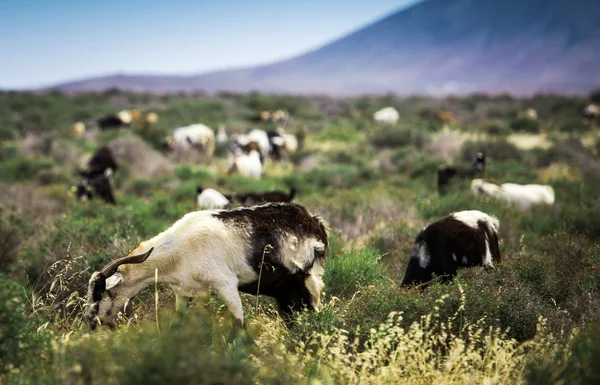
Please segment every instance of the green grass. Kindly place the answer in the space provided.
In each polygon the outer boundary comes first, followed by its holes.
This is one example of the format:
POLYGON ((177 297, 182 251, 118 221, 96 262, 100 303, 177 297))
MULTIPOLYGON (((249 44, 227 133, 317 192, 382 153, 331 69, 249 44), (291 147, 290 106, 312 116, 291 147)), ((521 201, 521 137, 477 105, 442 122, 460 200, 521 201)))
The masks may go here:
MULTIPOLYGON (((600 184, 558 148, 520 150, 505 139, 508 130, 531 132, 546 127, 552 140, 561 141, 567 134, 592 133, 579 122, 579 109, 586 99, 549 94, 528 99, 478 94, 433 101, 424 97, 361 97, 341 99, 260 94, 176 95, 147 95, 115 91, 75 95, 0 92, 0 136, 2 140, 0 178, 0 383, 16 384, 235 383, 288 384, 411 383, 596 383, 600 310, 600 216, 600 184), (330 223, 330 247, 327 254, 322 312, 304 312, 285 323, 277 314, 271 299, 242 296, 248 334, 233 333, 231 316, 222 301, 213 295, 196 299, 184 317, 173 313, 174 296, 168 285, 151 286, 131 301, 132 311, 115 331, 89 331, 82 317, 86 285, 91 273, 113 259, 127 254, 142 241, 156 235, 196 207, 196 186, 211 187, 228 194, 288 189, 292 185, 298 189, 297 201, 330 223), (210 164, 177 164, 172 174, 153 179, 134 179, 135 164, 123 164, 116 176, 116 207, 98 201, 78 202, 67 191, 78 182, 74 164, 63 163, 44 154, 23 158, 20 147, 24 136, 46 126, 48 130, 37 135, 71 145, 86 154, 120 136, 138 135, 155 147, 175 127, 200 121, 214 128, 223 122, 230 133, 275 126, 247 121, 259 111, 286 108, 291 115, 289 131, 306 130, 307 144, 291 163, 267 163, 261 180, 226 174, 227 147, 222 145, 210 164), (500 218, 502 262, 490 271, 478 267, 462 270, 450 284, 435 283, 425 290, 399 288, 416 234, 426 225, 455 211, 477 209, 500 218), (538 183, 549 164, 567 166, 581 177, 553 180, 557 203, 551 207, 537 207, 527 214, 495 199, 472 197, 469 180, 457 181, 448 195, 438 196, 435 186, 435 169, 448 160, 438 158, 427 146, 432 133, 440 128, 434 117, 440 104, 458 118, 454 126, 471 135, 453 162, 468 165, 476 152, 485 151, 489 160, 485 176, 497 182, 538 183), (158 112, 159 122, 145 131, 123 130, 78 140, 70 139, 70 124, 76 120, 91 122, 98 116, 125 108, 158 112), (402 116, 397 126, 385 128, 372 123, 371 113, 385 106, 395 106, 402 116), (539 122, 516 121, 517 112, 529 107, 538 110, 539 122), (33 190, 35 199, 19 196, 33 190)), ((590 152, 597 155, 599 140, 591 140, 590 152)))

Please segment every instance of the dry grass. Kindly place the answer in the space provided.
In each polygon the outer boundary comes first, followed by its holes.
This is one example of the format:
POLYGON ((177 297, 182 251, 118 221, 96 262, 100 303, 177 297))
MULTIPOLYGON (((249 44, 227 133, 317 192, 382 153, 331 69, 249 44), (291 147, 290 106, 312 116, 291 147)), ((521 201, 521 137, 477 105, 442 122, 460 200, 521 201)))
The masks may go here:
POLYGON ((530 150, 535 148, 546 149, 552 147, 552 142, 548 140, 547 135, 533 134, 512 134, 506 139, 511 143, 519 149, 524 150, 530 150))
POLYGON ((280 322, 267 317, 259 317, 253 321, 252 326, 261 330, 255 340, 260 352, 253 357, 260 370, 266 371, 273 365, 286 367, 295 372, 298 382, 316 384, 497 384, 522 383, 524 366, 530 357, 542 354, 549 355, 558 349, 555 338, 545 332, 545 321, 540 318, 536 338, 522 345, 507 337, 502 330, 486 326, 485 318, 473 323, 463 324, 464 302, 454 316, 443 320, 437 311, 447 297, 442 296, 432 311, 407 328, 401 326, 403 316, 401 312, 390 312, 387 321, 375 329, 369 329, 367 341, 351 338, 348 330, 338 329, 329 334, 315 333, 307 342, 298 342, 291 354, 281 338, 287 333, 280 322), (307 375, 307 371, 319 374, 311 379, 307 375), (453 332, 459 324, 459 333, 453 332))

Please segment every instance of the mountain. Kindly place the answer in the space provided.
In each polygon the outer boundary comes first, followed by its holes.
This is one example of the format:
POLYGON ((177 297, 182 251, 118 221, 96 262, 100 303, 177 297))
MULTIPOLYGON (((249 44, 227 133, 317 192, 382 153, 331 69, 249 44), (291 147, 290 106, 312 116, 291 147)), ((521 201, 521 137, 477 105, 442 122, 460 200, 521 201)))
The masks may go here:
POLYGON ((112 87, 142 91, 241 91, 258 90, 274 92, 349 94, 394 92, 398 94, 419 93, 467 93, 477 91, 529 94, 542 91, 585 93, 600 84, 600 0, 426 0, 391 15, 313 51, 281 62, 244 69, 228 70, 188 76, 119 75, 83 80, 53 87, 67 92, 106 89, 112 87))

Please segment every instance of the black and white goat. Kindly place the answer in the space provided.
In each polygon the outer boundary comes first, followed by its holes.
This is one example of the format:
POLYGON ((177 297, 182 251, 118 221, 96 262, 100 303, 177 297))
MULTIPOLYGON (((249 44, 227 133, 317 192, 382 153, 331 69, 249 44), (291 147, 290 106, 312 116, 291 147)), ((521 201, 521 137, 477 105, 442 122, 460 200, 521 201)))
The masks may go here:
POLYGON ((468 210, 454 213, 425 227, 417 237, 413 246, 410 259, 401 286, 426 283, 432 280, 434 274, 449 279, 455 275, 458 269, 475 266, 493 267, 493 261, 500 262, 499 239, 498 240, 499 223, 498 219, 476 210, 468 210))
POLYGON ((109 147, 103 146, 97 150, 88 162, 87 166, 87 170, 80 170, 80 175, 86 178, 93 178, 98 176, 107 174, 107 170, 110 169, 109 174, 115 173, 118 169, 118 165, 114 157, 112 152, 109 147))
POLYGON ((324 261, 328 240, 326 228, 322 220, 312 215, 303 207, 292 203, 274 204, 228 210, 213 210, 188 213, 169 228, 153 238, 143 242, 127 256, 111 262, 98 272, 94 272, 89 281, 85 317, 93 330, 99 323, 114 326, 114 320, 130 299, 154 281, 156 270, 159 282, 169 284, 176 294, 176 307, 180 308, 192 298, 205 293, 211 288, 220 296, 239 324, 243 325, 244 318, 242 304, 239 293, 262 294, 276 298, 281 315, 287 316, 294 310, 301 310, 305 305, 314 310, 321 310, 320 295, 323 285, 324 261))
POLYGON ((74 188, 74 191, 79 201, 84 201, 91 200, 96 195, 106 202, 112 204, 116 204, 111 184, 108 173, 88 178, 74 188))
POLYGON ((479 174, 483 175, 485 172, 486 158, 483 152, 479 152, 476 157, 470 169, 466 167, 445 165, 439 167, 437 171, 437 178, 438 192, 441 194, 447 192, 451 179, 455 177, 466 178, 471 178, 479 174))
POLYGON ((133 120, 133 116, 130 111, 124 110, 118 113, 105 116, 101 118, 97 119, 97 124, 101 130, 106 130, 123 127, 129 127, 133 120))
POLYGON ((93 198, 95 194, 108 203, 117 204, 112 191, 111 180, 113 173, 119 168, 117 164, 111 150, 106 146, 99 148, 88 162, 86 170, 79 170, 79 174, 85 179, 76 188, 76 193, 79 200, 85 200, 93 198))

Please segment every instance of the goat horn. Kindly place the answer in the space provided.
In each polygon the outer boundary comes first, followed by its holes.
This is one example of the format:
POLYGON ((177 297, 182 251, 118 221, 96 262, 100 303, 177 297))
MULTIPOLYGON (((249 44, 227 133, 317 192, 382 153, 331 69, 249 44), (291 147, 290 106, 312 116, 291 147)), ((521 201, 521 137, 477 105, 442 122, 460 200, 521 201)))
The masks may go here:
POLYGON ((136 255, 132 255, 120 258, 111 262, 104 267, 100 272, 106 277, 108 277, 115 273, 117 269, 120 265, 127 264, 136 264, 144 262, 150 255, 154 249, 152 246, 147 252, 140 254, 136 255))

